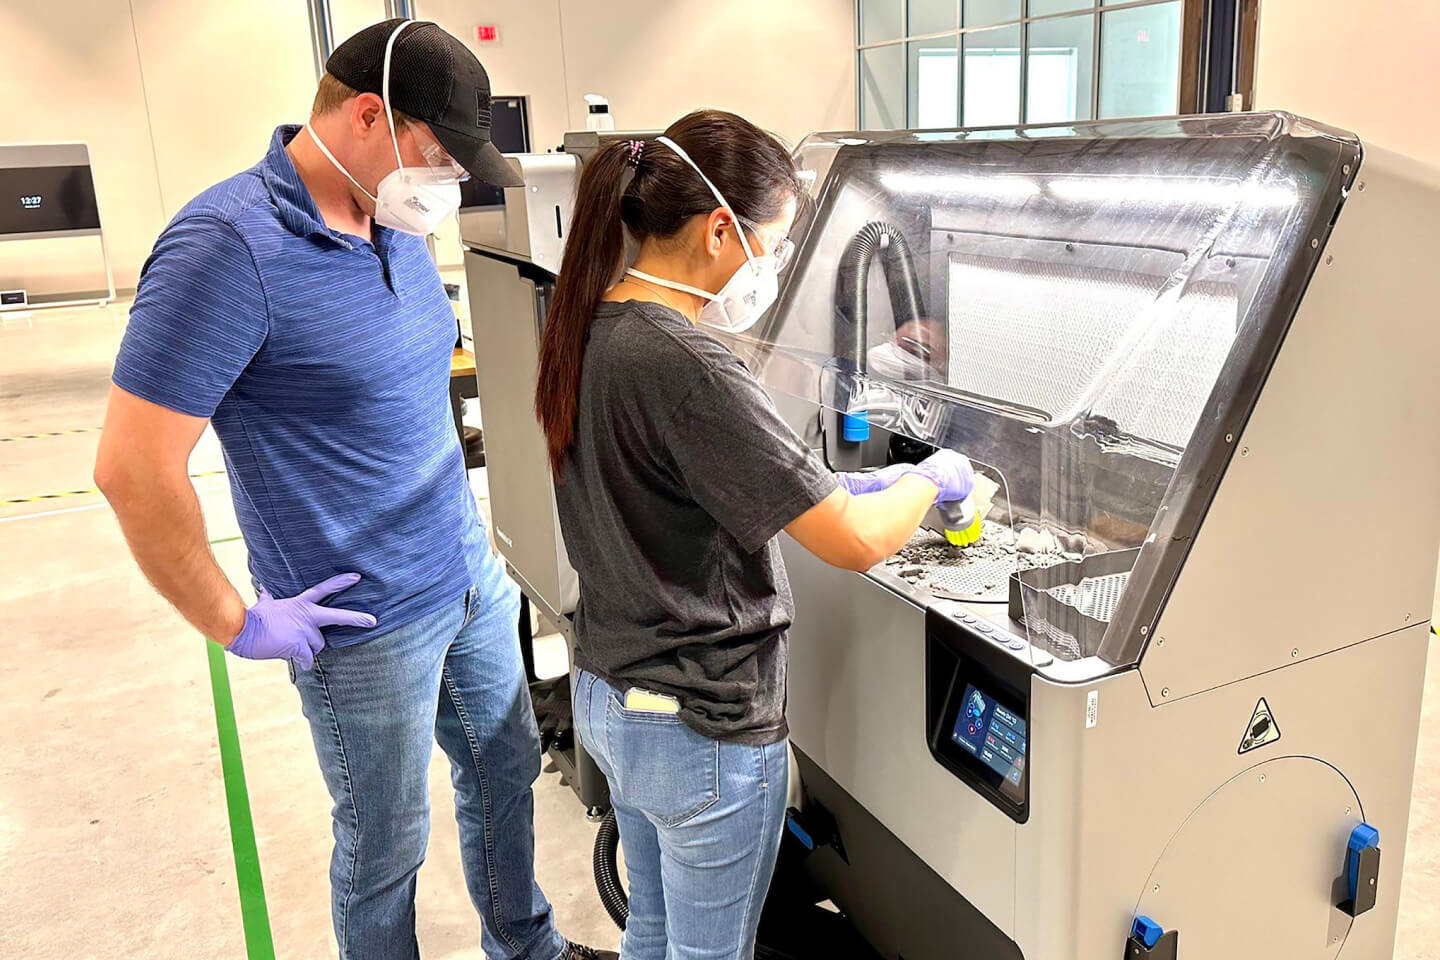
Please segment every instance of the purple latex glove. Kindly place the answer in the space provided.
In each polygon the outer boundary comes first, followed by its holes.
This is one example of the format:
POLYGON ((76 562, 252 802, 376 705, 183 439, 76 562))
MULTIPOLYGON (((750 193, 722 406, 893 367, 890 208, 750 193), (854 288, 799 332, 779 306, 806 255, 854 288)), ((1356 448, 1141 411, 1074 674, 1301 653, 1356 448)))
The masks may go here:
POLYGON ((836 481, 852 495, 861 495, 885 490, 913 468, 909 464, 894 464, 877 470, 840 473, 836 474, 836 481))
POLYGON ((905 472, 922 476, 936 484, 939 490, 934 502, 941 503, 961 501, 970 495, 974 487, 974 470, 968 458, 952 450, 942 449, 919 464, 907 467, 905 472))
POLYGON ((357 572, 332 577, 292 598, 275 599, 262 587, 258 601, 246 611, 244 626, 227 649, 235 655, 249 659, 289 659, 304 671, 313 668, 315 655, 325 646, 320 627, 328 626, 374 627, 377 621, 373 615, 356 611, 321 606, 319 602, 352 586, 362 578, 357 572))

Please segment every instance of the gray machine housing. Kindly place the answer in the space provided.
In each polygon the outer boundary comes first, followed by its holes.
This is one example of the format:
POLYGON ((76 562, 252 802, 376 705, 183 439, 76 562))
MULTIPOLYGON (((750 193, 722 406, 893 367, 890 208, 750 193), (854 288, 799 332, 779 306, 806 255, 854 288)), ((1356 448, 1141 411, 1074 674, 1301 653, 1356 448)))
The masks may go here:
MULTIPOLYGON (((1432 481, 1440 464, 1440 418, 1426 361, 1440 351, 1440 327, 1422 320, 1435 311, 1440 177, 1427 167, 1308 122, 1280 114, 975 134, 828 135, 800 152, 813 177, 817 214, 799 228, 800 255, 769 324, 755 337, 731 344, 768 386, 790 423, 839 470, 869 464, 892 433, 935 444, 947 437, 903 418, 847 449, 834 440, 846 399, 884 379, 831 347, 849 335, 812 290, 833 286, 837 260, 819 225, 840 201, 837 160, 866 149, 904 175, 920 170, 964 180, 1014 178, 1028 156, 1111 149, 1122 163, 1128 141, 1259 137, 1284 160, 1318 137, 1336 150, 1334 181, 1315 189, 1310 230, 1272 239, 1291 300, 1269 305, 1278 335, 1250 381, 1224 382, 1205 393, 1194 435, 1218 438, 1174 450, 1169 479, 1135 485, 1131 498, 1155 497, 1156 515, 1133 543, 1114 533, 1119 505, 1080 516, 1024 501, 1022 467, 1004 468, 1006 512, 1087 539, 1084 562, 1128 551, 1130 585, 1093 637, 1059 647, 1030 602, 949 597, 881 566, 863 575, 831 569, 787 539, 783 544, 798 614, 790 638, 790 719, 801 807, 834 826, 803 867, 884 957, 926 960, 963 956, 1091 959, 1129 955, 1132 921, 1144 915, 1176 933, 1182 957, 1388 957, 1393 954, 1440 522, 1432 481), (1030 730, 1022 794, 997 792, 947 759, 936 730, 960 676, 1003 687, 1030 730), (1375 908, 1355 918, 1341 909, 1347 838, 1363 822, 1381 831, 1375 908), (1262 707, 1280 736, 1251 729, 1262 707), (996 140, 1017 158, 1013 168, 995 159, 996 140), (1084 527, 1097 514, 1109 527, 1084 527)), ((530 596, 563 622, 566 570, 543 451, 529 407, 548 271, 519 251, 465 237, 495 519, 503 551, 530 596)), ((1077 222, 1061 216, 1010 231, 1009 242, 1067 244, 1077 222)), ((559 177, 521 187, 527 210, 559 211, 568 201, 559 177)), ((931 383, 879 383, 903 404, 957 400, 931 383)), ((966 216, 966 201, 937 196, 932 222, 966 216)), ((888 291, 873 273, 869 299, 882 304, 888 291)), ((1039 418, 1021 433, 1052 430, 1039 418)))

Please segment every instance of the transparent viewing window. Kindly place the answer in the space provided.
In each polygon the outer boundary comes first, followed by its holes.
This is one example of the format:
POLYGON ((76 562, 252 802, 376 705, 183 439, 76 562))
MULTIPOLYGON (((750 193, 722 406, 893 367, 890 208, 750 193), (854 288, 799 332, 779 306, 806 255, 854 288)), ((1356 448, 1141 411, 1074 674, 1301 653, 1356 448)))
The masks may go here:
POLYGON ((810 138, 798 151, 813 197, 794 233, 798 249, 775 308, 759 327, 731 343, 768 387, 819 407, 825 457, 839 471, 922 457, 935 446, 962 451, 997 483, 991 522, 1014 549, 998 586, 978 552, 959 551, 946 576, 970 601, 1002 603, 1036 649, 1063 661, 1134 662, 1186 550, 1228 458, 1228 440, 1248 415, 1313 267, 1315 239, 1332 221, 1360 152, 1353 138, 1279 113, 1000 130, 827 135, 810 138))

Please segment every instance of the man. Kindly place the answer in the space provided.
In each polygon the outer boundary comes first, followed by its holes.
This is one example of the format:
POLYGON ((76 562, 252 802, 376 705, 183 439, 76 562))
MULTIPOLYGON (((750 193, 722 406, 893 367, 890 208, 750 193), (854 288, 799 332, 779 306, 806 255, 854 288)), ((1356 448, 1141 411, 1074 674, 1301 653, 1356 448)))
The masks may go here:
POLYGON ((489 77, 464 45, 433 24, 392 20, 365 29, 331 56, 307 128, 280 127, 260 164, 203 192, 163 231, 145 267, 116 368, 95 474, 145 575, 197 629, 242 658, 287 659, 333 803, 335 844, 330 867, 334 927, 342 959, 415 957, 414 883, 428 839, 427 769, 433 736, 452 760, 464 871, 488 958, 592 960, 603 955, 563 939, 533 875, 532 783, 539 771, 538 739, 517 640, 518 592, 489 551, 467 480, 446 390, 456 322, 422 236, 458 206, 458 182, 466 172, 499 186, 516 183, 489 137, 489 77), (212 557, 186 460, 208 420, 221 441, 259 600, 248 608, 212 557))

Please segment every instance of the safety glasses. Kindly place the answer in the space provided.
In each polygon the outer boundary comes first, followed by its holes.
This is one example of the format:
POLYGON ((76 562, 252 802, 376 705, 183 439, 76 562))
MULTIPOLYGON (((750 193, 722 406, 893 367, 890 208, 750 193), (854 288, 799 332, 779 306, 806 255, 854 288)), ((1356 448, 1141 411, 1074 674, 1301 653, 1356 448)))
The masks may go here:
POLYGON ((469 179, 470 175, 439 143, 422 125, 412 124, 410 128, 412 136, 421 153, 430 176, 437 182, 462 182, 469 179))
MULTIPOLYGON (((793 257, 794 249, 793 242, 787 237, 783 237, 777 241, 771 241, 768 249, 762 255, 770 257, 774 260, 777 272, 783 271, 793 257)), ((746 228, 757 241, 763 242, 762 228, 748 219, 742 218, 736 215, 736 219, 746 228)))

